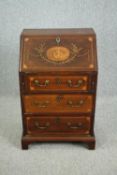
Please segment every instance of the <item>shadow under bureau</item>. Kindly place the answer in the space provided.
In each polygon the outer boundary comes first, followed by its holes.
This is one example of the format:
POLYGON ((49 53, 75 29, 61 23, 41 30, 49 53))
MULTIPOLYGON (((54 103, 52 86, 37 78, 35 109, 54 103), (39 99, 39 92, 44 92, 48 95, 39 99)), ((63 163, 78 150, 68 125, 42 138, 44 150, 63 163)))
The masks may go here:
POLYGON ((96 96, 97 78, 97 65, 96 42, 96 37, 95 33, 93 29, 24 29, 21 35, 20 52, 19 78, 20 84, 20 90, 22 114, 23 127, 22 144, 22 149, 28 149, 28 145, 34 142, 56 141, 60 141, 83 142, 87 144, 89 149, 94 149, 95 147, 94 125, 95 109, 96 96))

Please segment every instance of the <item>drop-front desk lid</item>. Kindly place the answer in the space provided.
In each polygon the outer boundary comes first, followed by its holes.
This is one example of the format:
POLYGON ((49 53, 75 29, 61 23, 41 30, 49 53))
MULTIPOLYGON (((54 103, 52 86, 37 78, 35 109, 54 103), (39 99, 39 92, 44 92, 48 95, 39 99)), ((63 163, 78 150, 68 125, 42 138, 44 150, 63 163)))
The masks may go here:
POLYGON ((69 71, 70 72, 75 71, 73 72, 86 71, 97 71, 97 64, 96 43, 96 38, 95 33, 93 29, 24 29, 21 35, 20 52, 20 72, 58 72, 60 71, 65 72, 69 71))

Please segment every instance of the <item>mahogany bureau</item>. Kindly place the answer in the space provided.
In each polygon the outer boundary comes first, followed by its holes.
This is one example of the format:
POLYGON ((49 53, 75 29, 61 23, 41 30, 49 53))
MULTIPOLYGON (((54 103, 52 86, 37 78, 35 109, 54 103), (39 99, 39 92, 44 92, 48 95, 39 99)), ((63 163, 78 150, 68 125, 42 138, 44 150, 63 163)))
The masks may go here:
POLYGON ((20 85, 21 104, 22 112, 23 129, 22 142, 22 149, 28 149, 28 145, 34 142, 57 141, 62 141, 81 142, 86 143, 89 149, 94 149, 95 147, 94 125, 95 109, 96 96, 97 76, 97 65, 96 42, 96 35, 93 29, 24 29, 21 35, 19 75, 20 85))

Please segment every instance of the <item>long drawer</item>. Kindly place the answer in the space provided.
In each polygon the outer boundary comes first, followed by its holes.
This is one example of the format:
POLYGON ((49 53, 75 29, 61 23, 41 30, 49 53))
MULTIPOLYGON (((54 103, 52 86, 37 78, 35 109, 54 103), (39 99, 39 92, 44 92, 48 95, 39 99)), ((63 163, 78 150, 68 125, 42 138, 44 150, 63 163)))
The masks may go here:
POLYGON ((53 116, 49 117, 34 117, 36 116, 30 117, 30 116, 25 118, 26 122, 27 133, 30 134, 46 134, 52 132, 63 132, 70 133, 85 134, 89 134, 90 130, 90 126, 91 120, 90 122, 90 117, 87 116, 83 117, 72 117, 74 116, 68 117, 57 117, 53 116))
POLYGON ((70 90, 83 91, 88 91, 89 87, 88 88, 89 77, 87 75, 71 76, 46 76, 32 75, 32 76, 30 75, 25 77, 26 81, 24 82, 27 82, 25 86, 26 91, 35 93, 36 92, 38 93, 39 91, 43 91, 45 92, 49 90, 50 91, 56 90, 55 91, 59 90, 72 91, 70 90))
POLYGON ((51 112, 71 112, 79 112, 88 113, 92 111, 93 97, 92 95, 88 95, 84 94, 83 95, 73 94, 63 94, 59 95, 55 94, 48 95, 48 94, 40 94, 36 95, 25 95, 23 96, 24 110, 25 113, 37 113, 42 112, 46 113, 51 112))

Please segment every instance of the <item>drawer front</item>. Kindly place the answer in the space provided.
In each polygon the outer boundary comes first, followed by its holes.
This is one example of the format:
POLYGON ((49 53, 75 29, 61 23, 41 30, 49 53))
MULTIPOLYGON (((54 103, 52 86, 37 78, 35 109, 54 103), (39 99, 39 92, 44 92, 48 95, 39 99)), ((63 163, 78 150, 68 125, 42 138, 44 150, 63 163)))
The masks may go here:
POLYGON ((26 90, 30 92, 34 92, 45 91, 43 92, 50 90, 50 91, 57 90, 72 90, 87 91, 88 89, 88 76, 61 76, 57 77, 53 76, 40 76, 34 75, 36 76, 28 76, 26 82, 27 80, 27 85, 26 90))
POLYGON ((49 132, 61 132, 72 133, 85 134, 89 134, 90 130, 90 125, 91 121, 90 117, 57 117, 54 116, 50 117, 26 117, 26 125, 27 133, 30 134, 39 134, 41 133, 45 134, 49 132))
POLYGON ((86 95, 68 94, 64 94, 59 95, 51 94, 52 95, 45 94, 41 94, 39 95, 27 95, 23 96, 24 102, 24 109, 26 113, 37 113, 41 112, 46 113, 51 112, 64 112, 80 112, 84 113, 91 112, 92 110, 92 106, 93 96, 91 95, 86 95))

